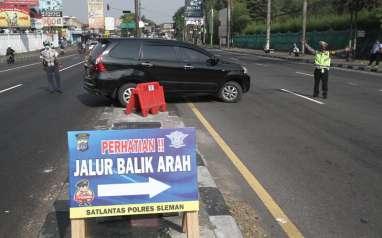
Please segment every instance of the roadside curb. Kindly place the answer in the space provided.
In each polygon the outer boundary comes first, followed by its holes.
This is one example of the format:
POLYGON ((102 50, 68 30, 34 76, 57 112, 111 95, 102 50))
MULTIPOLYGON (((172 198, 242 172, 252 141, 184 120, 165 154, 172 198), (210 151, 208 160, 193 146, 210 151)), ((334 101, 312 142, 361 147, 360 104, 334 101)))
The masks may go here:
MULTIPOLYGON (((259 56, 271 58, 276 58, 290 61, 299 62, 310 64, 314 64, 314 60, 311 59, 293 58, 286 56, 282 56, 269 54, 265 54, 253 52, 237 50, 228 49, 224 49, 225 51, 237 53, 244 53, 259 56)), ((374 69, 370 68, 369 69, 367 65, 363 65, 355 64, 354 65, 343 63, 332 63, 332 67, 348 69, 360 71, 363 71, 375 73, 381 73, 382 75, 382 70, 374 69)))
MULTIPOLYGON (((237 223, 231 214, 222 194, 216 184, 208 169, 207 162, 201 153, 197 151, 198 180, 200 207, 199 213, 200 221, 200 237, 211 238, 221 238, 230 237, 241 238, 243 237, 237 223)), ((178 115, 176 108, 169 107, 169 112, 161 113, 155 116, 151 115, 145 118, 133 113, 127 117, 124 113, 122 108, 117 108, 109 107, 105 109, 94 128, 95 130, 108 129, 157 128, 159 127, 170 128, 184 127, 184 124, 178 115)), ((59 238, 70 237, 69 203, 68 198, 68 181, 66 181, 61 189, 60 194, 57 198, 49 214, 47 214, 45 222, 39 233, 39 238, 59 238)), ((174 217, 170 215, 169 217, 162 217, 160 223, 165 226, 170 227, 165 232, 167 236, 163 237, 180 238, 186 237, 187 235, 172 226, 181 224, 181 220, 179 216, 174 217), (169 221, 172 225, 168 225, 169 221)), ((135 226, 128 233, 134 237, 162 237, 162 232, 161 230, 156 231, 155 235, 139 236, 134 236, 135 226)), ((119 231, 113 231, 119 234, 111 237, 121 237, 119 231)), ((119 220, 117 218, 110 220, 119 220)), ((111 223, 107 221, 103 223, 111 223)))

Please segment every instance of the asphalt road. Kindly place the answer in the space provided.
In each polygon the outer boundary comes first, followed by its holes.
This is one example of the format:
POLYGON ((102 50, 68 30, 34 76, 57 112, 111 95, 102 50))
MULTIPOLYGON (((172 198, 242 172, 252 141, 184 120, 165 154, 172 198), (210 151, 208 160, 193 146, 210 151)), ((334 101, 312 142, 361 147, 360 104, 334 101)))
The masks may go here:
MULTIPOLYGON (((345 237, 349 238, 382 237, 382 124, 382 77, 376 74, 351 71, 332 70, 330 74, 328 99, 311 100, 313 83, 312 66, 273 59, 262 58, 246 54, 215 51, 220 57, 246 65, 252 78, 252 88, 238 104, 226 104, 211 98, 190 99, 243 163, 258 180, 277 204, 305 237, 345 237)), ((27 62, 12 66, 0 65, 0 189, 0 237, 35 237, 67 175, 66 130, 91 129, 104 107, 110 105, 110 101, 101 97, 95 97, 85 94, 82 88, 82 60, 78 55, 69 56, 62 59, 66 69, 61 72, 64 94, 49 94, 45 76, 39 63, 27 62)), ((255 218, 256 222, 269 237, 288 237, 279 224, 285 221, 275 219, 256 193, 251 188, 214 140, 198 120, 184 101, 175 99, 171 103, 176 105, 187 126, 197 127, 198 148, 207 161, 209 169, 216 180, 226 199, 245 216, 239 218, 241 223, 253 226, 251 218, 255 218)))
MULTIPOLYGON (((364 237, 377 238, 382 237, 382 110, 382 77, 376 74, 334 69, 330 71, 328 99, 319 98, 313 102, 311 97, 313 90, 313 66, 280 60, 259 57, 243 53, 234 53, 215 50, 214 53, 223 58, 246 65, 252 80, 252 88, 238 104, 225 104, 211 98, 201 99, 192 99, 196 107, 204 116, 250 171, 258 180, 277 204, 305 237, 329 238, 336 237, 359 238, 364 237)), ((234 201, 233 204, 244 204, 245 209, 241 213, 249 213, 247 220, 254 216, 269 237, 288 237, 279 225, 283 220, 276 221, 259 197, 250 187, 192 112, 187 104, 179 104, 179 109, 188 126, 196 126, 198 130, 198 148, 205 155, 210 171, 228 200, 234 201)))
POLYGON ((64 65, 61 74, 64 94, 49 94, 46 76, 37 58, 33 61, 20 63, 12 66, 0 65, 0 186, 1 190, 0 197, 0 237, 35 237, 55 199, 56 195, 67 176, 66 131, 71 130, 91 129, 94 122, 104 107, 110 105, 110 101, 100 97, 94 97, 85 94, 82 88, 82 58, 77 55, 67 55, 61 59, 64 65))

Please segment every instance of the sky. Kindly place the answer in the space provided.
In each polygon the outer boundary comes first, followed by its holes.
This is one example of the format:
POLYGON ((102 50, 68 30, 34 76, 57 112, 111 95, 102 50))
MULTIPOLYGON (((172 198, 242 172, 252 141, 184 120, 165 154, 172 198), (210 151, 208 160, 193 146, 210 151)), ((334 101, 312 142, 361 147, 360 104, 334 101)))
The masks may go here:
MULTIPOLYGON (((178 8, 184 5, 185 0, 141 0, 141 14, 158 24, 168 22, 172 22, 172 17, 178 8)), ((87 0, 63 0, 64 10, 64 16, 74 16, 78 18, 82 23, 87 23, 87 0)), ((105 16, 118 17, 122 14, 122 10, 129 10, 134 12, 134 0, 104 0, 105 10, 105 16), (110 11, 106 11, 106 5, 108 2, 111 8, 110 11)))

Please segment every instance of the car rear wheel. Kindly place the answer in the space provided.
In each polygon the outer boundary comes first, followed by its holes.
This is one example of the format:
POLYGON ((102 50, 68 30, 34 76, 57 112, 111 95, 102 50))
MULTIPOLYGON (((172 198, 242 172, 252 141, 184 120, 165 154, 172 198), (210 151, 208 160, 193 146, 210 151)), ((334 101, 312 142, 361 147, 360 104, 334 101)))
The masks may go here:
POLYGON ((132 93, 136 86, 136 84, 132 83, 128 83, 130 84, 125 84, 120 87, 118 91, 118 100, 120 104, 124 107, 127 105, 129 100, 132 95, 132 93))
POLYGON ((234 103, 240 101, 242 96, 242 89, 241 85, 234 81, 228 81, 230 82, 226 82, 220 90, 219 93, 219 98, 223 101, 229 103, 234 103))

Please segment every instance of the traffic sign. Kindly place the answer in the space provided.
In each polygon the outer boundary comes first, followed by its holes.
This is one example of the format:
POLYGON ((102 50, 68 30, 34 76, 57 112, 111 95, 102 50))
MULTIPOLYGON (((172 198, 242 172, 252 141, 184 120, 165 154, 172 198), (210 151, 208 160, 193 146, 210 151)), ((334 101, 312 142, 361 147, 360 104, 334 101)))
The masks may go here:
POLYGON ((74 131, 68 132, 69 159, 69 170, 70 214, 71 219, 95 217, 178 212, 197 211, 199 206, 198 197, 197 174, 197 167, 195 153, 195 128, 177 128, 175 129, 144 129, 97 131, 74 131))

